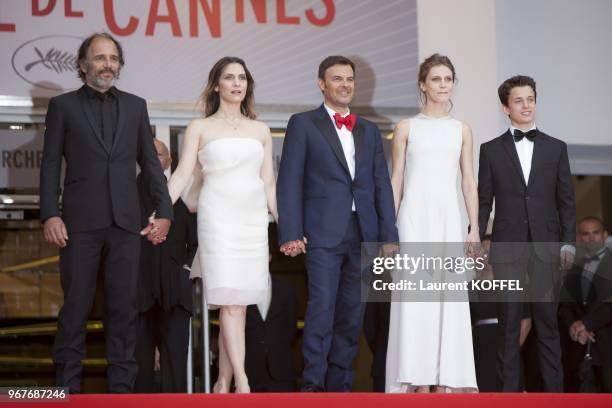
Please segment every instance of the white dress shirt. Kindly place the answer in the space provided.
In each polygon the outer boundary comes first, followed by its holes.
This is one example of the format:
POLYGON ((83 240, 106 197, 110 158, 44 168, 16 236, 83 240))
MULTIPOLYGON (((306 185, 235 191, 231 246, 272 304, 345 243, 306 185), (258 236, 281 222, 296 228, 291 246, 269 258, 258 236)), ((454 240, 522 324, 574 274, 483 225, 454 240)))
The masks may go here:
MULTIPOLYGON (((336 112, 325 104, 323 104, 330 117, 332 121, 335 130, 338 135, 344 154, 348 167, 350 174, 352 180, 354 180, 355 174, 355 148, 354 139, 351 131, 350 131, 343 125, 340 130, 336 127, 335 122, 334 116, 336 112)), ((340 116, 345 117, 350 114, 350 110, 346 110, 348 111, 340 116)), ((354 199, 352 205, 352 211, 356 210, 354 199)))
MULTIPOLYGON (((534 145, 534 142, 525 137, 516 143, 515 141, 515 145, 519 159, 526 186, 528 183, 531 170, 534 145)), ((509 130, 514 137, 514 133, 517 128, 511 126, 509 130)), ((527 132, 528 131, 536 129, 535 123, 527 132)))

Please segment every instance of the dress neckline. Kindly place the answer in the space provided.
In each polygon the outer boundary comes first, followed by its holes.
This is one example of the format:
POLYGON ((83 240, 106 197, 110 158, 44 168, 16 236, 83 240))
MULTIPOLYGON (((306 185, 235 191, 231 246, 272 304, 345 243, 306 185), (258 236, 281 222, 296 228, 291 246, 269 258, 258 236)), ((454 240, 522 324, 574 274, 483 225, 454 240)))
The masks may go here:
POLYGON ((198 153, 203 151, 207 148, 206 147, 213 143, 218 141, 231 139, 238 140, 251 140, 257 142, 263 149, 263 143, 261 143, 258 139, 251 137, 250 137, 228 136, 226 137, 222 137, 213 139, 208 142, 200 149, 198 153))
POLYGON ((451 117, 451 115, 447 115, 439 117, 437 117, 429 116, 421 112, 420 111, 417 115, 417 117, 420 117, 424 119, 433 120, 443 120, 450 119, 451 117))

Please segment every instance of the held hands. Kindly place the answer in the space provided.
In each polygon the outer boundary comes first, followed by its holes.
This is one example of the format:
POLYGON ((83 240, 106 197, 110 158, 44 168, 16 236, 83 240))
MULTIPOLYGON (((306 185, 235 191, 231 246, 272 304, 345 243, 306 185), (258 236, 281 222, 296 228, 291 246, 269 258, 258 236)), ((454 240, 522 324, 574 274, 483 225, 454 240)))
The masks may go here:
POLYGON ((43 226, 43 234, 46 241, 50 244, 58 246, 59 248, 63 248, 67 245, 68 237, 67 230, 63 221, 59 216, 49 217, 44 223, 43 226))
POLYGON ((400 249, 398 244, 394 243, 387 243, 382 245, 379 249, 379 256, 385 258, 389 258, 393 257, 397 254, 398 254, 400 249))
POLYGON ((171 224, 170 220, 162 218, 155 218, 155 211, 149 218, 149 223, 140 233, 142 236, 146 235, 148 240, 155 245, 162 243, 165 241, 171 224))
POLYGON ((306 253, 306 249, 307 241, 306 237, 303 237, 303 240, 295 240, 286 242, 280 246, 280 250, 283 254, 287 256, 294 257, 302 253, 306 253))
POLYGON ((468 256, 473 257, 483 256, 484 252, 481 243, 478 230, 473 228, 472 228, 467 237, 465 243, 465 252, 468 256))

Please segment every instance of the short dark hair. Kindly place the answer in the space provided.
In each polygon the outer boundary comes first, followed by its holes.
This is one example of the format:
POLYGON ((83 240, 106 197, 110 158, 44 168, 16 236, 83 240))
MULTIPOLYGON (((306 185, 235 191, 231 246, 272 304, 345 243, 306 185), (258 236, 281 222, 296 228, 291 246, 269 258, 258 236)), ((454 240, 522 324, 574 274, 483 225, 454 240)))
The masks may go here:
POLYGON ((586 216, 580 220, 579 225, 583 223, 584 222, 594 222, 600 225, 600 226, 603 231, 607 230, 607 229, 602 219, 598 217, 594 216, 586 216))
POLYGON ((534 97, 537 99, 536 83, 534 79, 528 76, 522 75, 517 75, 507 79, 500 85, 498 89, 498 93, 500 101, 503 105, 507 107, 510 93, 513 88, 517 87, 530 86, 534 93, 534 97))
POLYGON ((334 65, 347 65, 351 66, 354 74, 355 72, 355 64, 349 59, 343 56, 328 56, 320 63, 318 71, 318 79, 324 80, 327 69, 334 65))
POLYGON ((78 57, 76 63, 76 68, 78 73, 78 77, 85 83, 85 73, 82 72, 80 68, 80 64, 86 61, 88 51, 93 41, 98 38, 103 38, 112 41, 115 45, 117 49, 119 60, 120 66, 123 67, 125 63, 121 44, 111 35, 105 32, 100 33, 95 33, 86 38, 81 44, 78 51, 78 57))

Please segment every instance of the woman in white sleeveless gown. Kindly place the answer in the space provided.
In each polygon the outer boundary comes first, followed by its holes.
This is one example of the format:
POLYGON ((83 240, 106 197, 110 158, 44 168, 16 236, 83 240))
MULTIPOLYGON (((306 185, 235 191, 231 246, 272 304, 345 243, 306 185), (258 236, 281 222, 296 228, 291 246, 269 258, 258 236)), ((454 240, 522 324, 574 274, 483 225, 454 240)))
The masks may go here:
MULTIPOLYGON (((220 308, 219 375, 214 387, 215 392, 229 392, 233 376, 236 392, 250 392, 244 367, 245 351, 245 329, 246 305, 262 303, 268 295, 268 211, 277 219, 275 188, 272 157, 272 141, 269 128, 263 123, 254 120, 253 103, 254 81, 244 62, 237 57, 224 57, 213 66, 202 96, 205 117, 193 120, 187 127, 179 164, 168 184, 171 199, 175 202, 191 181, 188 195, 197 197, 198 231, 198 256, 194 263, 199 263, 203 280, 205 297, 209 306, 220 308)), ((183 194, 188 205, 191 200, 183 194)))
MULTIPOLYGON (((412 118, 401 121, 395 129, 392 153, 393 165, 391 181, 394 193, 400 242, 462 242, 466 240, 462 223, 456 185, 458 173, 461 168, 461 184, 471 228, 467 241, 473 243, 479 242, 477 214, 478 208, 477 190, 473 175, 472 136, 469 126, 449 116, 450 98, 455 79, 455 69, 447 57, 434 54, 421 64, 419 74, 419 86, 423 105, 421 113, 412 118)), ((474 365, 469 306, 466 294, 466 302, 404 302, 396 301, 391 303, 390 322, 386 367, 386 392, 428 392, 433 388, 437 392, 462 391, 477 391, 474 365)))

